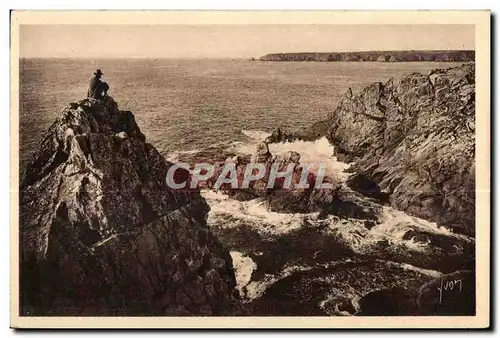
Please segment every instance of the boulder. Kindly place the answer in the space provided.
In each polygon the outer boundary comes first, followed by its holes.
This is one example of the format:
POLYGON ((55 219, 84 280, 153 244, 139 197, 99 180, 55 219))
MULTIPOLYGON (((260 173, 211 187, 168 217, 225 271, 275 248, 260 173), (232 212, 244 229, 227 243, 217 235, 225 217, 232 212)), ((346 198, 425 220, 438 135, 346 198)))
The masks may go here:
POLYGON ((171 189, 166 183, 166 172, 172 164, 165 160, 151 144, 147 143, 131 112, 120 110, 111 97, 104 101, 84 100, 66 107, 46 133, 23 174, 20 186, 20 304, 21 314, 42 316, 51 315, 211 315, 235 313, 239 308, 232 262, 229 252, 210 231, 205 222, 209 208, 197 190, 184 191, 171 189))
POLYGON ((279 143, 292 142, 297 140, 308 141, 314 141, 326 136, 328 131, 328 121, 324 120, 325 121, 319 121, 309 126, 298 129, 290 132, 283 130, 279 127, 274 130, 270 136, 266 138, 266 143, 279 143))
POLYGON ((256 163, 265 163, 269 161, 272 156, 269 150, 269 148, 267 142, 261 142, 257 145, 255 153, 253 157, 253 161, 256 163))

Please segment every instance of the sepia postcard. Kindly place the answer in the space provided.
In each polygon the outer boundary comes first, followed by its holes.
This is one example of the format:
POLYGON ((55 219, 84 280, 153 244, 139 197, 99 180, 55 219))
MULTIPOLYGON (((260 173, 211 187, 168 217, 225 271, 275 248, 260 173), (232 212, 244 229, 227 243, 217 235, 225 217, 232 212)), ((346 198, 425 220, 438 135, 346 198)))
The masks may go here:
POLYGON ((11 327, 16 328, 489 328, 490 316, 490 11, 11 11, 11 327))

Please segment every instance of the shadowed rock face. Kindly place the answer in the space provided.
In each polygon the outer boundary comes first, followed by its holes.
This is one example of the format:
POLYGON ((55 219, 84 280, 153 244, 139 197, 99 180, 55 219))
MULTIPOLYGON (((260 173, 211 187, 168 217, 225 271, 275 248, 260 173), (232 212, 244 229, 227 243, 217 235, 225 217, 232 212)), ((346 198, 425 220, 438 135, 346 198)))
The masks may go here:
POLYGON ((391 80, 384 84, 374 83, 355 95, 349 90, 329 117, 328 139, 335 145, 336 156, 343 161, 356 163, 353 170, 364 177, 363 182, 366 187, 366 179, 372 180, 384 194, 389 195, 391 205, 410 214, 451 227, 456 231, 474 234, 475 209, 475 65, 470 63, 459 67, 443 70, 433 70, 426 75, 415 73, 406 76, 396 83, 391 80))
POLYGON ((163 158, 152 145, 148 144, 136 123, 132 113, 118 110, 117 104, 110 97, 104 102, 84 100, 69 105, 48 130, 22 177, 20 194, 21 272, 21 315, 204 315, 232 314, 238 309, 233 268, 229 252, 207 228, 205 221, 209 207, 197 191, 175 191, 166 186, 165 178, 168 169, 172 164, 163 158))

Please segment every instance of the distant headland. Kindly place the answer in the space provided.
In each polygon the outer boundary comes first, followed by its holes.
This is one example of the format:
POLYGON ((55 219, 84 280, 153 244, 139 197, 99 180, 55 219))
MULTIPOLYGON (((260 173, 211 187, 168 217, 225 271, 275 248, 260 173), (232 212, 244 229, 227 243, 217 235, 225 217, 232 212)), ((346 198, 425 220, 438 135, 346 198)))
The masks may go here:
MULTIPOLYGON (((392 62, 466 62, 475 60, 475 50, 443 50, 421 51, 410 50, 412 51, 372 51, 350 52, 314 52, 286 53, 277 53, 267 54, 257 59, 260 61, 305 61, 328 62, 359 62, 363 61, 392 62)), ((250 61, 257 61, 251 57, 250 61)))

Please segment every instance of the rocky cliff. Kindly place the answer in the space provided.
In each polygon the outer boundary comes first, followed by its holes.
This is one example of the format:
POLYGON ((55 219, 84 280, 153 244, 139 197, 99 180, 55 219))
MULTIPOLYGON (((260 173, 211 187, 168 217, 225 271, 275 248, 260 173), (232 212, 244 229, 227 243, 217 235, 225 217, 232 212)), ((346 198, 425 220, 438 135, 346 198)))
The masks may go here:
POLYGON ((164 159, 152 145, 147 143, 131 112, 120 111, 113 99, 109 98, 104 102, 86 100, 69 104, 48 130, 23 175, 20 188, 20 302, 22 315, 213 315, 234 314, 238 306, 232 261, 228 251, 209 230, 205 222, 209 207, 197 191, 176 191, 167 187, 165 180, 167 170, 172 164, 164 159))
POLYGON ((474 61, 475 51, 471 50, 433 50, 429 51, 422 50, 418 51, 372 51, 350 52, 313 52, 291 53, 276 53, 264 55, 258 59, 261 61, 305 61, 328 62, 358 62, 362 61, 367 62, 373 61, 382 62, 463 62, 474 61))
POLYGON ((351 182, 353 188, 378 193, 388 196, 391 205, 410 214, 451 227, 456 231, 473 234, 475 221, 475 66, 473 62, 456 68, 432 70, 427 74, 412 73, 397 81, 390 80, 386 83, 377 82, 355 94, 349 89, 329 117, 327 137, 335 146, 336 156, 342 161, 355 163, 353 170, 358 173, 351 182))

